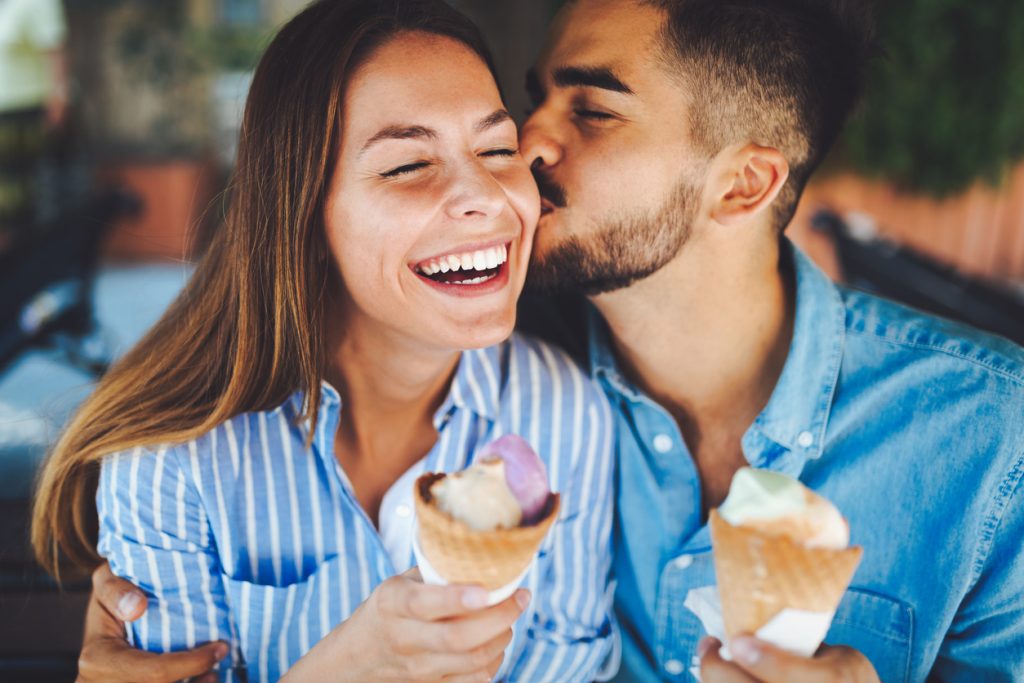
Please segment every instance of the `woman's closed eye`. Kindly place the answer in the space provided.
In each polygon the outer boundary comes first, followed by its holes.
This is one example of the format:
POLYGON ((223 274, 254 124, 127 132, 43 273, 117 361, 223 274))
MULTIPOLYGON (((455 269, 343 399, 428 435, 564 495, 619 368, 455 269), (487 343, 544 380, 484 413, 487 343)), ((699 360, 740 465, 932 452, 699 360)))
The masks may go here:
POLYGON ((491 157, 515 157, 520 151, 516 148, 501 148, 499 149, 494 149, 485 151, 480 154, 480 156, 491 157))
POLYGON ((379 175, 384 178, 391 178, 415 172, 427 167, 431 164, 425 161, 411 163, 402 165, 381 173, 379 175))

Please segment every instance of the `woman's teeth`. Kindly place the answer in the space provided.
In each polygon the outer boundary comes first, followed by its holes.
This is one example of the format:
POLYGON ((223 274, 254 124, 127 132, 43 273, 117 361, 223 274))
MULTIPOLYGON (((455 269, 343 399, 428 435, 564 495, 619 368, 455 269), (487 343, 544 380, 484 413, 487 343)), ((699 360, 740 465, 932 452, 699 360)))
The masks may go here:
MULTIPOLYGON (((427 276, 431 276, 442 273, 465 271, 485 271, 497 268, 505 263, 508 259, 507 249, 506 245, 457 255, 450 255, 438 257, 422 262, 416 266, 416 271, 427 276)), ((487 277, 480 277, 467 280, 460 280, 460 284, 475 284, 490 278, 487 277)))

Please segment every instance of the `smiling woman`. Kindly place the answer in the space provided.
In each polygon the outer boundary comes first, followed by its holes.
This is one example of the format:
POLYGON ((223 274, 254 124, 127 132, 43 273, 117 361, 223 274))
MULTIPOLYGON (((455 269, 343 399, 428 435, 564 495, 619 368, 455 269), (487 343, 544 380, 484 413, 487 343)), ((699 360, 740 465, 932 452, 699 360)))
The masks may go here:
POLYGON ((244 118, 231 208, 223 230, 180 299, 142 342, 112 370, 69 427, 44 470, 35 510, 33 540, 40 559, 56 573, 63 559, 86 569, 107 558, 113 571, 142 587, 149 599, 147 615, 128 626, 131 643, 154 652, 169 652, 224 638, 231 647, 219 675, 250 680, 478 680, 498 674, 517 680, 591 681, 610 646, 606 594, 610 562, 611 422, 606 398, 559 351, 511 333, 539 211, 538 191, 518 150, 517 131, 501 99, 487 53, 473 25, 439 0, 325 0, 313 3, 279 32, 256 71, 244 118), (412 482, 420 471, 462 470, 495 436, 522 434, 543 457, 564 511, 524 581, 530 589, 484 609, 480 587, 422 585, 412 566, 412 482))

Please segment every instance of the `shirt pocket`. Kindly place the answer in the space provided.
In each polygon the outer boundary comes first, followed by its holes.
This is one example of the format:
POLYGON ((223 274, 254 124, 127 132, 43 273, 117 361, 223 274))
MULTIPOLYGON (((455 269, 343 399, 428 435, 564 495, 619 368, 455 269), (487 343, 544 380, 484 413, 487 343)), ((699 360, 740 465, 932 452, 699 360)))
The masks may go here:
POLYGON ((871 662, 883 683, 897 683, 909 681, 913 631, 913 610, 909 605, 899 600, 864 589, 849 588, 841 601, 825 641, 828 645, 846 645, 863 653, 871 662))
POLYGON ((345 619, 363 601, 354 597, 349 606, 344 598, 350 596, 349 586, 340 585, 344 572, 344 557, 339 555, 324 562, 305 578, 284 586, 269 585, 223 577, 231 612, 234 635, 250 680, 268 681, 277 680, 303 655, 335 626, 345 619))

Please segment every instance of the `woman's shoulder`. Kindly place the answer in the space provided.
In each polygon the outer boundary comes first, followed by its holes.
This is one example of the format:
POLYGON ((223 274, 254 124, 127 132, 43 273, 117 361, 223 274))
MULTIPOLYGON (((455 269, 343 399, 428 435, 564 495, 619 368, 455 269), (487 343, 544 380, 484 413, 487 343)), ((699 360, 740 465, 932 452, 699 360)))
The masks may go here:
POLYGON ((176 471, 202 489, 215 478, 223 485, 240 476, 247 460, 260 457, 269 451, 276 451, 295 442, 301 443, 303 438, 294 436, 295 429, 285 404, 274 409, 242 413, 190 438, 167 442, 141 445, 111 453, 104 458, 103 469, 135 470, 137 476, 152 478, 176 471))
POLYGON ((581 367, 566 351, 556 345, 532 335, 516 332, 507 340, 508 370, 511 379, 526 380, 533 382, 544 382, 560 384, 568 383, 582 391, 586 396, 603 395, 598 384, 589 375, 585 368, 581 367))
POLYGON ((513 403, 526 414, 539 412, 556 414, 568 419, 577 414, 585 420, 610 420, 611 409, 607 398, 600 385, 561 348, 538 338, 517 332, 505 342, 504 365, 505 384, 501 402, 505 404, 513 403))

